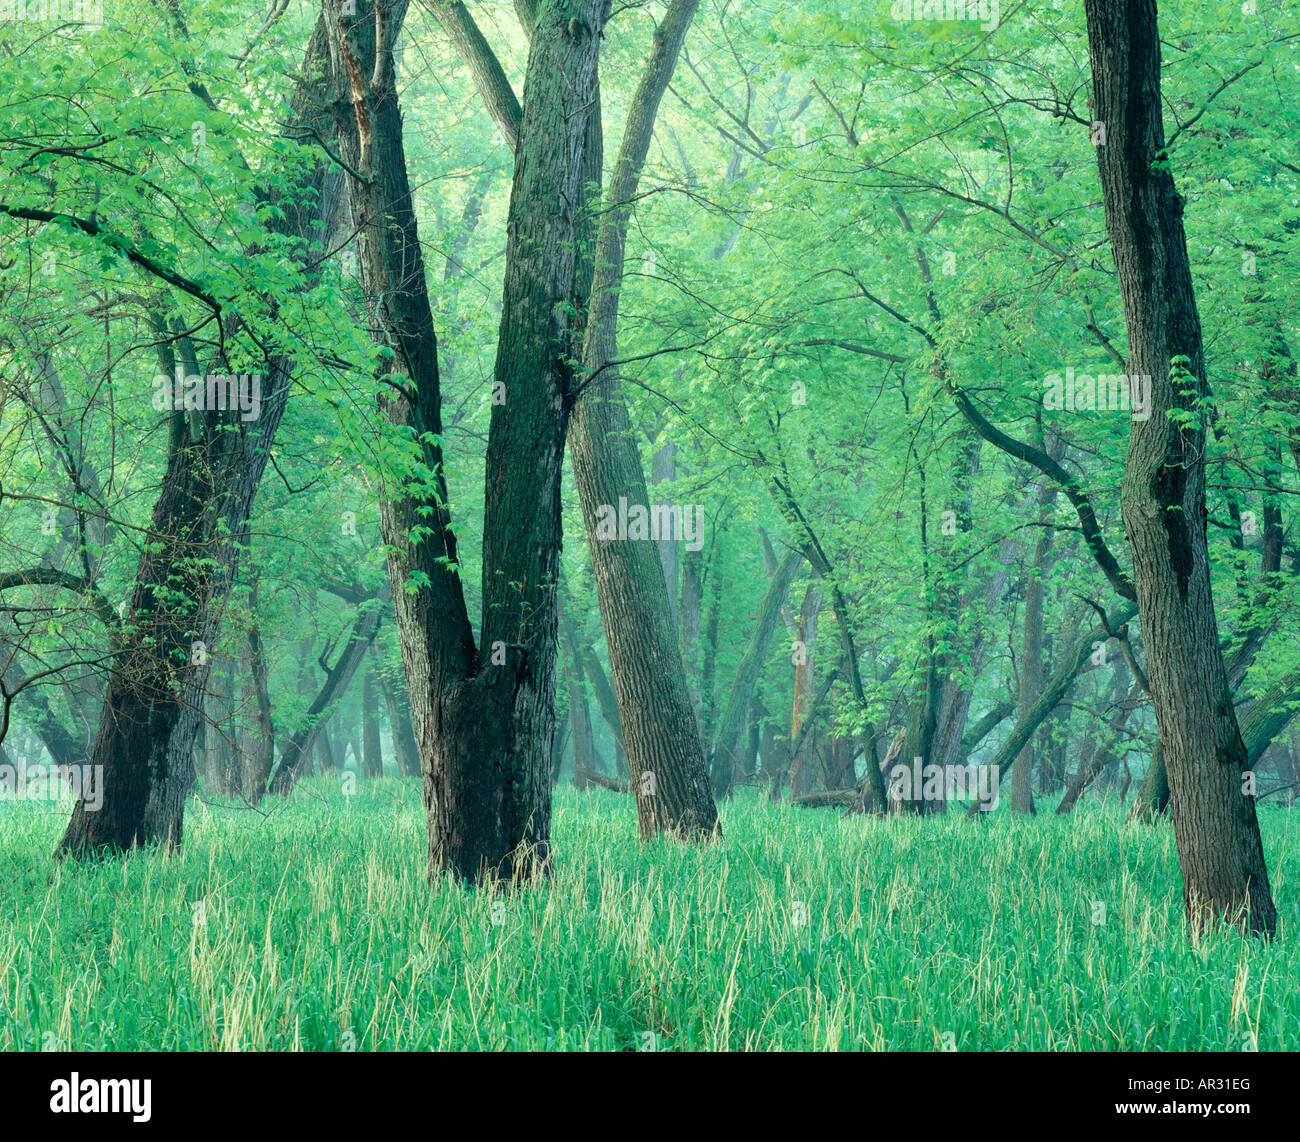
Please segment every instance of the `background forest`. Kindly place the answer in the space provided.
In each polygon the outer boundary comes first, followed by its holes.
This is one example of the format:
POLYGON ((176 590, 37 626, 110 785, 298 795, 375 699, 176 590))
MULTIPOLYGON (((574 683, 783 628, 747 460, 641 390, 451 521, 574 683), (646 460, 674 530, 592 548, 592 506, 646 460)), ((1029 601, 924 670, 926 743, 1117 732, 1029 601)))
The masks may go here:
POLYGON ((0 1046, 10 1049, 747 1048, 1296 1049, 1297 799, 1300 794, 1300 283, 1300 16, 1285 3, 1187 1, 1151 5, 737 0, 336 0, 212 5, 175 0, 0 5, 0 908, 0 1046), (1142 109, 1112 115, 1106 49, 1159 62, 1145 107, 1164 139, 1134 167, 1142 109), (1144 541, 1136 469, 1165 445, 1180 452, 1167 538, 1144 541), (1147 168, 1162 199, 1141 215, 1147 168), (1176 289, 1183 226, 1190 289, 1176 289))

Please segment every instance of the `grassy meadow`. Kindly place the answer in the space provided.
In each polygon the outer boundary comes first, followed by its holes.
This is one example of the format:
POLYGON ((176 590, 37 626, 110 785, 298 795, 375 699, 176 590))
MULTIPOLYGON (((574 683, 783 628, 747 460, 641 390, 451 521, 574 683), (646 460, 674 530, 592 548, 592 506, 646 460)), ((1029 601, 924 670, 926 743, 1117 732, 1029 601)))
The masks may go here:
POLYGON ((1084 804, 1073 819, 1058 819, 1044 801, 1038 818, 871 819, 771 804, 747 789, 723 807, 724 842, 707 848, 638 841, 632 806, 618 793, 556 791, 554 879, 508 898, 424 880, 424 832, 416 781, 365 781, 346 799, 335 781, 316 779, 264 812, 191 801, 184 849, 171 856, 146 851, 84 867, 49 859, 66 819, 66 805, 0 803, 0 1048, 8 1050, 837 1050, 1300 1050, 1299 815, 1264 805, 1262 827, 1280 919, 1279 938, 1269 947, 1225 931, 1194 944, 1186 936, 1172 828, 1129 825, 1118 805, 1084 804))

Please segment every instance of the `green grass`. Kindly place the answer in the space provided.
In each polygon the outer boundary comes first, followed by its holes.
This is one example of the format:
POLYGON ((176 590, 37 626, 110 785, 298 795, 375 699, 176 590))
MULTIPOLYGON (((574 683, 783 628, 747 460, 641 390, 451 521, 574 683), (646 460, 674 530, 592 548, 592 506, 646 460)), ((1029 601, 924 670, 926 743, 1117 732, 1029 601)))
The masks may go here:
POLYGON ((1194 944, 1186 936, 1172 829, 1126 825, 1118 808, 1086 806, 1073 818, 907 819, 881 820, 773 806, 744 795, 724 808, 725 842, 707 847, 638 842, 630 802, 619 794, 558 791, 555 809, 556 876, 509 899, 424 882, 424 830, 417 783, 384 779, 345 801, 334 782, 308 781, 292 801, 263 814, 191 802, 185 848, 177 855, 143 852, 85 867, 50 861, 67 806, 0 803, 0 1048, 98 1050, 642 1049, 1181 1050, 1296 1050, 1300 1045, 1300 952, 1296 894, 1299 814, 1260 809, 1281 931, 1269 947, 1226 931, 1194 944))

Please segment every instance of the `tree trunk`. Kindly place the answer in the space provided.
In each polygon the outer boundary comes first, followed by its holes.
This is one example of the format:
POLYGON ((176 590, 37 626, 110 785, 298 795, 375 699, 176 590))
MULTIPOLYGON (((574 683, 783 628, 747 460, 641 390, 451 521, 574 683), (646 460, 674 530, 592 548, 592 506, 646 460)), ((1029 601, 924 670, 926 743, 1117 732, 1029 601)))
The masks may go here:
POLYGON ((382 778, 383 774, 382 749, 378 713, 379 695, 372 666, 365 670, 363 684, 362 707, 362 775, 368 779, 382 778))
MULTIPOLYGON (((794 669, 790 740, 797 741, 804 723, 809 717, 814 675, 813 651, 823 596, 820 586, 813 582, 806 590, 799 617, 796 645, 793 655, 794 669)), ((813 750, 811 742, 807 747, 799 749, 791 758, 790 786, 792 799, 808 792, 811 788, 811 767, 808 763, 813 750)))
MULTIPOLYGON (((192 753, 209 672, 208 653, 216 644, 220 609, 216 604, 227 594, 253 502, 287 399, 294 362, 275 355, 267 361, 260 417, 244 423, 237 409, 171 412, 166 469, 126 616, 113 641, 110 673, 95 741, 87 762, 102 767, 102 804, 92 812, 79 798, 56 853, 78 857, 102 851, 127 851, 133 844, 182 843, 184 803, 194 777, 192 753)), ((326 180, 324 164, 307 161, 295 192, 284 196, 281 219, 272 224, 282 235, 311 238, 322 222, 326 180)), ((294 125, 307 128, 317 122, 319 101, 310 87, 323 55, 323 18, 312 35, 293 102, 294 125)), ((228 361, 217 361, 216 368, 226 374, 240 371, 228 361)))
POLYGON ((287 797, 308 766, 314 742, 323 724, 331 715, 338 701, 342 698, 377 634, 384 612, 382 604, 388 601, 389 589, 386 583, 376 600, 369 601, 358 611, 347 641, 333 666, 326 669, 326 678, 310 704, 301 725, 282 746, 280 766, 270 784, 271 792, 287 797))
POLYGON ((1209 391, 1182 218, 1184 200, 1177 194, 1165 151, 1160 84, 1160 45, 1154 0, 1086 0, 1095 114, 1105 129, 1104 145, 1097 147, 1107 225, 1119 280, 1129 336, 1129 377, 1151 378, 1150 417, 1133 425, 1122 496, 1122 514, 1130 543, 1150 686, 1163 750, 1189 924, 1198 933, 1218 920, 1243 921, 1251 932, 1272 935, 1276 919, 1253 797, 1243 792, 1247 755, 1236 718, 1219 647, 1206 536, 1206 426, 1209 391))
POLYGON ((388 713, 393 752, 399 775, 403 777, 418 777, 420 773, 419 758, 412 725, 410 705, 405 694, 405 679, 381 675, 380 682, 388 713))
POLYGON ((663 832, 680 836, 711 837, 718 829, 716 810, 710 790, 703 745, 686 682, 663 571, 655 543, 600 538, 598 514, 621 503, 649 506, 646 480, 612 362, 617 358, 618 303, 629 217, 661 99, 674 70, 680 48, 698 6, 698 0, 672 0, 656 32, 651 57, 632 104, 608 192, 596 248, 589 315, 582 358, 585 374, 593 379, 574 407, 570 451, 591 551, 600 608, 603 617, 641 836, 646 839, 663 832))
MULTIPOLYGON (((1025 717, 1037 699, 1042 684, 1043 666, 1043 645, 1044 575, 1052 544, 1049 512, 1055 496, 1055 487, 1040 480, 1038 503, 1040 530, 1034 553, 1033 563, 1026 577, 1024 592, 1025 603, 1019 674, 1018 717, 1025 717)), ((1037 752, 1032 735, 1026 742, 1015 765, 1012 783, 1011 811, 1034 816, 1033 779, 1037 752)))
POLYGON ((525 879, 549 869, 556 646, 556 586, 561 535, 560 490, 565 433, 576 390, 574 330, 583 300, 574 290, 579 218, 583 215, 588 128, 598 94, 596 69, 603 27, 601 0, 543 0, 532 31, 508 220, 506 270, 487 451, 480 643, 476 645, 462 589, 444 474, 437 342, 407 169, 391 49, 406 4, 356 2, 356 17, 341 19, 331 35, 333 108, 340 150, 350 169, 348 182, 372 337, 386 352, 376 354, 381 407, 392 441, 404 440, 413 480, 383 488, 381 521, 423 773, 430 876, 445 872, 480 881, 525 879))
MULTIPOLYGON (((776 629, 780 622, 780 612, 795 573, 802 562, 802 553, 790 552, 772 578, 760 607, 750 638, 730 692, 712 752, 711 767, 711 780, 714 796, 721 798, 730 795, 739 743, 749 706, 776 629)), ((746 765, 752 765, 753 753, 758 748, 755 740, 746 765)))

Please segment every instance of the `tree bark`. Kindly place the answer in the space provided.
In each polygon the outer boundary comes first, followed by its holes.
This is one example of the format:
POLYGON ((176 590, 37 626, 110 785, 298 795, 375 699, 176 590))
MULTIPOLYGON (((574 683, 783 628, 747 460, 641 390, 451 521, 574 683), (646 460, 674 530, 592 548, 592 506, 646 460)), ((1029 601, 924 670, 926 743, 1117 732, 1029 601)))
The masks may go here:
POLYGON ((572 463, 591 549, 593 566, 642 838, 662 833, 707 839, 719 830, 700 733, 687 686, 661 562, 655 543, 599 539, 597 513, 626 499, 629 504, 650 505, 646 480, 612 362, 616 359, 619 294, 629 217, 663 94, 673 73, 682 42, 698 8, 698 0, 672 0, 655 34, 650 59, 635 95, 609 187, 596 248, 590 308, 582 359, 588 384, 574 409, 571 437, 572 463))
POLYGON ((1151 690, 1170 789, 1170 804, 1183 878, 1185 909, 1196 933, 1219 921, 1242 922, 1253 934, 1272 935, 1276 919, 1253 797, 1243 792, 1247 754, 1234 711, 1218 639, 1206 534, 1206 427, 1209 397, 1200 326, 1182 220, 1184 201, 1176 192, 1165 149, 1160 84, 1160 45, 1154 0, 1085 0, 1096 116, 1105 129, 1104 144, 1097 148, 1107 226, 1118 275, 1129 336, 1129 377, 1151 377, 1150 418, 1133 424, 1121 503, 1130 546, 1151 690))
POLYGON ((392 54, 395 27, 406 3, 357 3, 355 18, 343 17, 331 35, 333 111, 358 234, 359 262, 374 339, 394 352, 377 354, 380 402, 392 439, 408 441, 411 478, 383 489, 381 519, 424 779, 430 876, 446 872, 477 881, 523 880, 550 870, 551 745, 554 719, 561 472, 566 428, 574 395, 575 326, 584 300, 574 292, 579 218, 583 212, 589 124, 598 93, 596 72, 602 29, 602 0, 540 3, 533 26, 507 226, 507 258, 487 454, 480 642, 475 641, 459 577, 442 458, 441 396, 436 337, 407 169, 392 54))

